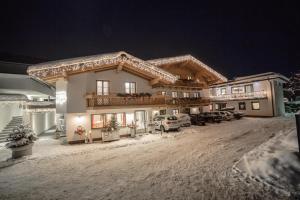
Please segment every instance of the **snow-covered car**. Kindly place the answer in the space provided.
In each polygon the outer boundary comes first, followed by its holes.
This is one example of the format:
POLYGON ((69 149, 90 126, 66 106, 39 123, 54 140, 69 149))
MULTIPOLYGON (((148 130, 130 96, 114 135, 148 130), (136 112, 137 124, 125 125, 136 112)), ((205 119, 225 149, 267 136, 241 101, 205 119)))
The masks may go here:
POLYGON ((175 115, 179 121, 181 126, 183 127, 184 126, 191 126, 191 119, 189 115, 188 114, 180 113, 175 115))
POLYGON ((218 114, 223 118, 221 119, 225 121, 229 121, 233 119, 234 119, 234 115, 231 113, 227 111, 217 111, 213 112, 218 114))
POLYGON ((172 115, 157 115, 153 120, 155 126, 155 130, 156 129, 166 132, 164 131, 169 132, 167 131, 174 130, 179 131, 181 125, 179 120, 178 120, 176 116, 172 115))

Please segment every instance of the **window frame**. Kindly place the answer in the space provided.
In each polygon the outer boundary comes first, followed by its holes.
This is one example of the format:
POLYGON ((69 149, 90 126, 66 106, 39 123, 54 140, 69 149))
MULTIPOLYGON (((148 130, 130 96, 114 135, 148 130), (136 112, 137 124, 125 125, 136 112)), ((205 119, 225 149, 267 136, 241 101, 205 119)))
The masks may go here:
POLYGON ((176 91, 172 91, 171 94, 172 98, 178 98, 178 92, 176 91), (173 94, 176 94, 174 97, 173 94))
POLYGON ((240 102, 238 103, 239 109, 240 110, 247 110, 246 109, 246 102, 240 102), (244 106, 244 108, 242 109, 241 108, 242 103, 244 106))
POLYGON ((258 101, 253 101, 255 102, 251 102, 251 106, 252 110, 260 110, 260 102, 258 101), (258 109, 254 109, 253 105, 254 103, 258 103, 258 109))
POLYGON ((179 109, 172 109, 172 115, 180 114, 179 113, 179 109))
POLYGON ((188 92, 183 92, 183 98, 190 98, 190 93, 188 92))
POLYGON ((137 86, 136 82, 132 81, 125 81, 124 86, 125 86, 125 94, 135 94, 137 93, 137 86), (127 90, 126 85, 126 83, 129 83, 129 87, 128 90, 129 88, 129 93, 126 91, 127 90), (134 92, 132 92, 132 84, 134 84, 134 92))
POLYGON ((110 95, 110 81, 108 80, 96 80, 96 92, 97 96, 106 96, 110 95), (98 82, 102 82, 102 88, 101 87, 102 91, 102 94, 99 94, 98 91, 98 82), (108 87, 107 94, 104 94, 104 84, 103 83, 106 82, 107 82, 108 86, 107 89, 108 87))
POLYGON ((221 88, 220 89, 220 95, 226 95, 227 92, 225 87, 221 88), (224 93, 222 92, 225 91, 224 93))
POLYGON ((232 86, 231 89, 231 94, 244 94, 245 92, 245 86, 232 86), (233 92, 234 90, 234 88, 239 88, 238 92, 233 92), (242 91, 242 93, 240 89, 244 90, 242 91))
POLYGON ((244 86, 245 88, 245 93, 252 93, 254 92, 254 89, 253 84, 248 84, 244 86), (246 87, 250 86, 251 90, 252 91, 248 92, 246 88, 248 88, 246 87))

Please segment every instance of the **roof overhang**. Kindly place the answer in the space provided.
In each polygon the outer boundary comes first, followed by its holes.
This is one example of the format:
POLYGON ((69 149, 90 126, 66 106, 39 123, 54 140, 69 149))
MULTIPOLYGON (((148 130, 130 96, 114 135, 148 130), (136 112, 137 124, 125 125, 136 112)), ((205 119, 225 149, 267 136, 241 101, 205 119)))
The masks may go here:
POLYGON ((186 55, 182 56, 172 57, 166 58, 162 58, 158 59, 148 60, 148 62, 156 66, 166 69, 174 67, 174 66, 182 68, 190 68, 194 71, 196 76, 203 79, 209 84, 226 82, 227 78, 222 75, 214 70, 213 69, 194 57, 190 55, 186 55))
POLYGON ((150 63, 146 62, 131 55, 125 52, 121 51, 121 52, 106 54, 97 55, 63 60, 48 62, 30 66, 27 70, 29 75, 43 80, 48 82, 52 82, 60 78, 64 78, 70 75, 75 74, 91 71, 98 71, 105 70, 113 68, 119 69, 123 69, 127 71, 141 75, 150 79, 154 79, 158 80, 163 83, 173 83, 177 80, 176 76, 157 67, 150 63))

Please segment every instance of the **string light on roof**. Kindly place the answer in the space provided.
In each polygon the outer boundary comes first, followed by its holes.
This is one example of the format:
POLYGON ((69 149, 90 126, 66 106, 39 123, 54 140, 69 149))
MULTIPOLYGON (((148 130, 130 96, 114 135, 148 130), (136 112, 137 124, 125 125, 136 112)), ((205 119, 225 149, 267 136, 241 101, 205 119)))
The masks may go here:
POLYGON ((66 73, 69 72, 88 71, 93 70, 112 65, 117 65, 126 63, 130 66, 148 73, 167 81, 173 83, 178 79, 175 76, 149 63, 128 54, 124 52, 118 52, 120 53, 107 54, 95 56, 86 57, 70 59, 60 61, 45 63, 40 64, 29 67, 28 72, 29 75, 42 79, 45 79, 53 77, 62 76, 66 73))

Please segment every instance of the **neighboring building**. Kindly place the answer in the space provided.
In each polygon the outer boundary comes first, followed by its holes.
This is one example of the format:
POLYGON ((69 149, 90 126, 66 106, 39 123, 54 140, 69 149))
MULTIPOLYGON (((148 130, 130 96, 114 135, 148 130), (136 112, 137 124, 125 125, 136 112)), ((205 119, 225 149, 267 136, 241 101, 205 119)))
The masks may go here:
POLYGON ((120 134, 125 135, 130 134, 130 125, 136 124, 138 132, 147 132, 153 117, 158 114, 175 114, 179 112, 191 112, 208 111, 210 102, 209 97, 209 85, 227 81, 226 78, 190 55, 145 61, 123 52, 116 52, 118 53, 105 54, 48 62, 30 66, 28 70, 29 75, 40 79, 56 87, 56 110, 58 121, 62 127, 65 127, 68 142, 73 143, 84 139, 74 132, 79 126, 83 126, 86 130, 91 132, 94 139, 101 139, 101 134, 100 129, 111 120, 114 115, 121 127, 120 134))
POLYGON ((52 127, 55 126, 55 88, 41 81, 27 75, 12 74, 8 74, 0 73, 0 142, 5 142, 7 136, 15 126, 22 124, 30 125, 35 133, 39 134, 52 127))
POLYGON ((211 106, 211 110, 219 110, 226 107, 234 107, 238 111, 244 112, 248 116, 266 116, 270 117, 275 116, 279 116, 284 114, 283 89, 283 84, 287 82, 289 79, 277 73, 269 72, 268 73, 258 74, 250 76, 238 77, 231 81, 225 83, 215 84, 211 85, 210 90, 210 98, 212 102, 211 106))

